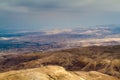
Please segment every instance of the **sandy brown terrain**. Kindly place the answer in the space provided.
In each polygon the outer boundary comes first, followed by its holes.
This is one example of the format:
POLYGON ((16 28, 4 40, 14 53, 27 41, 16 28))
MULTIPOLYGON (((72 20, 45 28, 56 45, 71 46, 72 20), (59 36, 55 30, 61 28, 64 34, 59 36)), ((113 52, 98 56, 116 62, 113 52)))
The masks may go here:
POLYGON ((118 79, 111 76, 109 76, 105 74, 100 73, 95 71, 86 72, 74 71, 66 71, 63 67, 55 66, 45 66, 47 67, 36 68, 24 70, 12 71, 7 72, 3 73, 0 73, 0 80, 118 80, 118 79))
MULTIPOLYGON (((100 47, 94 46, 90 47, 78 48, 69 49, 57 51, 38 52, 34 53, 23 54, 19 54, 1 55, 0 58, 0 72, 3 74, 0 74, 0 75, 4 74, 4 72, 16 70, 20 70, 38 68, 45 66, 52 65, 56 65, 64 67, 67 71, 71 71, 76 72, 80 71, 88 72, 84 74, 88 74, 90 70, 90 73, 95 71, 95 73, 107 75, 115 77, 120 79, 120 47, 119 45, 117 46, 98 46, 100 47)), ((98 80, 96 79, 90 79, 93 80, 98 80)), ((98 79, 101 80, 105 80, 103 79, 98 79)), ((111 80, 109 79, 104 79, 107 80, 111 80)), ((27 79, 25 80, 29 80, 31 79, 27 79)), ((66 80, 68 79, 64 79, 62 80, 66 80)), ((7 74, 6 72, 5 74, 7 74)), ((6 78, 5 80, 7 80, 6 78)), ((59 80, 58 78, 57 80, 59 80)), ((86 78, 85 80, 87 80, 86 78)), ((114 80, 113 78, 112 80, 114 80)), ((15 72, 16 74, 16 71, 15 72)))

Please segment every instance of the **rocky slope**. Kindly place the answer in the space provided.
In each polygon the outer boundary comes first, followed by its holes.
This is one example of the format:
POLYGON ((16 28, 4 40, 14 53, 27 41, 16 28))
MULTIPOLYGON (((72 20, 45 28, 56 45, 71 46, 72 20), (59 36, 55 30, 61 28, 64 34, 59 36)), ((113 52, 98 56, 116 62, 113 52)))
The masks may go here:
POLYGON ((104 74, 97 72, 93 71, 87 72, 67 71, 62 67, 56 66, 46 66, 44 67, 32 69, 23 70, 15 71, 11 71, 3 73, 0 73, 0 80, 118 80, 118 79, 104 74))
MULTIPOLYGON (((95 71, 99 73, 99 72, 110 76, 113 76, 120 79, 120 46, 118 45, 114 46, 98 46, 100 47, 95 46, 79 48, 68 49, 64 50, 57 51, 41 52, 32 53, 26 54, 5 54, 0 56, 0 71, 1 73, 4 72, 16 70, 27 69, 36 68, 40 68, 42 66, 56 65, 64 67, 67 71, 85 71, 89 73, 91 71, 95 71)), ((105 80, 109 80, 111 79, 107 79, 105 80)), ((103 80, 102 78, 101 80, 103 80)))

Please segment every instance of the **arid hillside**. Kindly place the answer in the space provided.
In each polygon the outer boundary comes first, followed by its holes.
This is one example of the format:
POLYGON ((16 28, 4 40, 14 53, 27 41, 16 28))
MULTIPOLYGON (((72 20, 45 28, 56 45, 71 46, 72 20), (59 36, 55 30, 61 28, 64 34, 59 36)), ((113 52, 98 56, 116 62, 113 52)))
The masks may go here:
POLYGON ((0 80, 118 80, 118 79, 111 76, 109 76, 105 74, 100 73, 95 71, 86 72, 80 71, 82 72, 78 71, 66 71, 63 67, 55 66, 44 66, 46 67, 37 68, 22 70, 15 71, 11 71, 3 73, 0 73, 0 80))
MULTIPOLYGON (((39 68, 45 66, 52 65, 56 65, 64 67, 67 71, 95 71, 99 72, 112 76, 119 78, 120 78, 120 45, 116 45, 118 46, 93 46, 89 47, 77 48, 62 50, 56 51, 38 52, 33 53, 19 54, 5 54, 0 56, 0 71, 1 73, 9 71, 33 68, 39 68)), ((99 79, 102 80, 104 79, 99 79)), ((107 78, 106 80, 108 80, 107 78)))

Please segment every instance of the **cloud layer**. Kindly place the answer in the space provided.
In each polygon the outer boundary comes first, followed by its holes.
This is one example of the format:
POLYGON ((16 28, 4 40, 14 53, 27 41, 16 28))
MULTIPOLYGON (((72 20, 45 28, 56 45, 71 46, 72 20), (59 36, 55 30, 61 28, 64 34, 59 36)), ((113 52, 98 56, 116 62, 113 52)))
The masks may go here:
POLYGON ((4 22, 11 26, 16 26, 16 25, 33 27, 34 26, 39 26, 37 27, 44 26, 78 26, 82 24, 83 25, 88 25, 105 24, 111 24, 113 23, 118 24, 119 22, 120 6, 120 0, 82 0, 0 0, 0 21, 4 22))
POLYGON ((53 10, 57 11, 56 10, 60 11, 64 11, 66 12, 70 10, 74 12, 75 11, 81 12, 81 10, 86 10, 86 11, 88 10, 89 12, 89 9, 103 10, 107 11, 105 10, 110 11, 120 11, 120 1, 118 0, 109 0, 111 1, 105 0, 98 0, 100 1, 94 0, 73 0, 75 1, 71 0, 62 0, 58 1, 54 0, 1 0, 0 3, 0 10, 18 11, 20 10, 21 12, 28 9, 30 11, 38 12, 39 11, 55 11, 53 10))

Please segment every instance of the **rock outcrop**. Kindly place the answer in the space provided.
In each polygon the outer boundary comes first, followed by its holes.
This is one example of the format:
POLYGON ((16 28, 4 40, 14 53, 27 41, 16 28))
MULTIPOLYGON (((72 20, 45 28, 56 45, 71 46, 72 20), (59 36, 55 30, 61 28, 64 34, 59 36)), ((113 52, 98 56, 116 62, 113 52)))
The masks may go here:
POLYGON ((63 67, 57 66, 42 66, 44 67, 29 69, 27 69, 15 71, 10 71, 2 73, 0 73, 0 80, 118 80, 118 79, 108 75, 104 74, 94 71, 87 72, 77 71, 66 71, 63 67))

